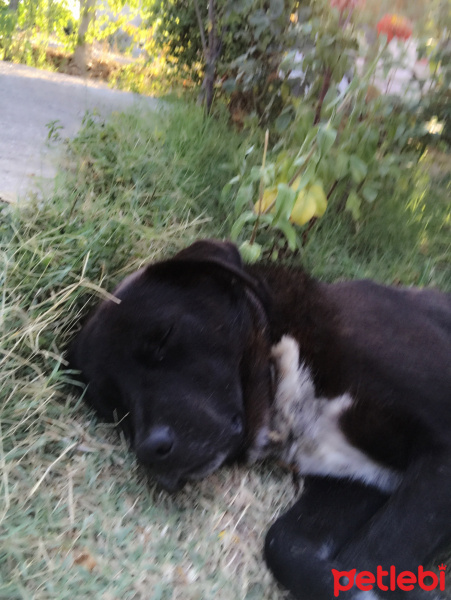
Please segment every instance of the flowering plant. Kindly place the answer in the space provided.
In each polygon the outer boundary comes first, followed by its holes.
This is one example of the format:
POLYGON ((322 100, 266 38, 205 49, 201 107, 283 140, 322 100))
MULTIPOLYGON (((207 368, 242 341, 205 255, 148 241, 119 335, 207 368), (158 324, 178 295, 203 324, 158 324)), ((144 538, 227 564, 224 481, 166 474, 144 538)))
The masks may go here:
MULTIPOLYGON (((357 28, 352 19, 362 0, 311 0, 309 10, 301 13, 302 18, 292 20, 302 52, 301 74, 308 83, 301 97, 291 94, 286 81, 280 90, 286 105, 266 135, 261 166, 256 165, 250 148, 238 175, 223 189, 226 195, 235 185, 235 219, 231 232, 232 239, 237 240, 249 237, 240 247, 247 260, 254 261, 262 255, 274 257, 298 250, 305 246, 316 223, 327 213, 337 215, 347 210, 357 226, 372 210, 370 205, 384 201, 402 177, 408 182, 421 150, 411 144, 416 121, 410 114, 403 111, 396 99, 382 96, 372 83, 382 61, 388 56, 387 43, 378 44, 365 50, 364 44, 360 45, 357 28), (360 58, 364 68, 357 70, 356 65, 360 58)), ((413 34, 409 20, 394 15, 387 15, 378 23, 378 34, 386 34, 388 42, 395 38, 407 39, 413 34)), ((396 67, 400 58, 395 57, 393 63, 396 67)))
POLYGON ((410 21, 406 18, 402 16, 394 14, 385 14, 380 20, 377 25, 377 30, 379 35, 384 34, 387 36, 387 41, 390 42, 395 37, 399 39, 407 40, 411 37, 413 29, 410 21))

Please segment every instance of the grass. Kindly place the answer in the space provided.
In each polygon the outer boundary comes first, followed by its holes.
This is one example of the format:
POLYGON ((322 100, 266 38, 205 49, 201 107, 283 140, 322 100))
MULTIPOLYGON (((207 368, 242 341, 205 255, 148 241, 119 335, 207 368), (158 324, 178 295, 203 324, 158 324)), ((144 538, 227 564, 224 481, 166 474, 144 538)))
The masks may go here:
POLYGON ((415 177, 405 189, 394 189, 372 205, 367 206, 362 222, 356 227, 348 215, 331 215, 318 221, 304 249, 303 261, 308 270, 320 278, 332 281, 338 278, 372 278, 382 283, 436 287, 451 292, 451 207, 450 203, 451 181, 451 160, 449 155, 439 155, 444 160, 443 172, 431 174, 438 159, 437 154, 431 151, 424 156, 415 177))
MULTIPOLYGON (((230 131, 224 117, 206 120, 195 107, 174 104, 154 113, 115 115, 106 124, 88 116, 83 130, 68 146, 67 168, 56 178, 54 193, 46 201, 29 199, 19 207, 1 207, 0 242, 2 289, 0 329, 1 342, 0 411, 0 599, 61 600, 79 598, 120 599, 273 600, 284 597, 263 565, 261 551, 265 531, 276 516, 295 498, 290 476, 270 464, 248 470, 237 466, 226 468, 170 497, 145 479, 113 427, 97 423, 76 391, 68 387, 72 373, 65 371, 64 350, 82 315, 122 277, 145 262, 165 257, 200 236, 228 236, 233 199, 220 194, 225 183, 235 175, 247 146, 240 135, 230 131)), ((371 276, 386 281, 431 283, 451 290, 450 253, 449 175, 430 180, 426 163, 414 195, 389 198, 378 214, 368 215, 358 233, 346 218, 323 219, 313 231, 301 259, 317 275, 327 279, 346 276, 371 276)))

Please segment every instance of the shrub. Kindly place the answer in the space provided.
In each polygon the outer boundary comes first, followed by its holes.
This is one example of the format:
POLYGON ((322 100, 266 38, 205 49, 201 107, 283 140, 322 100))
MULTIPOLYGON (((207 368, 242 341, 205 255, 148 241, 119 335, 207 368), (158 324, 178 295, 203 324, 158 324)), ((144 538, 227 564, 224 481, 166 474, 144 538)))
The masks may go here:
MULTIPOLYGON (((421 124, 402 98, 380 95, 370 84, 380 61, 393 59, 387 56, 387 38, 377 39, 375 47, 362 44, 353 25, 352 17, 356 1, 334 2, 329 7, 323 2, 312 3, 308 20, 298 23, 297 29, 305 41, 302 68, 308 84, 304 97, 298 98, 287 90, 284 108, 270 130, 271 144, 263 166, 243 165, 239 174, 232 181, 237 190, 235 197, 235 223, 231 233, 235 239, 251 238, 244 248, 255 259, 262 250, 274 255, 273 240, 281 237, 291 253, 302 247, 316 221, 324 215, 336 216, 346 211, 357 224, 372 211, 364 207, 380 202, 401 188, 409 189, 425 147, 417 140, 421 124), (343 77, 360 53, 366 66, 360 75, 355 70, 350 83, 343 85, 343 77)), ((389 18, 390 35, 404 38, 408 34, 404 20, 389 18)), ((232 191, 229 185, 224 193, 232 191)))

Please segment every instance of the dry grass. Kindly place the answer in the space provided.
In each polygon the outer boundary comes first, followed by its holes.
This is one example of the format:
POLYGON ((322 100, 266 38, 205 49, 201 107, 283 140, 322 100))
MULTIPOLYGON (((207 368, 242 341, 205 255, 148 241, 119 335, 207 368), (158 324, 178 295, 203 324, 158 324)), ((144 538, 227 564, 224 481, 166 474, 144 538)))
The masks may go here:
POLYGON ((262 468, 251 472, 237 467, 224 469, 197 485, 191 485, 172 497, 157 489, 136 469, 132 457, 105 426, 94 427, 91 417, 82 411, 66 407, 61 410, 57 421, 44 411, 39 415, 40 435, 27 435, 27 447, 1 455, 4 467, 2 491, 6 509, 1 522, 2 547, 6 550, 2 563, 1 597, 45 599, 84 598, 121 599, 125 598, 220 599, 254 598, 259 600, 281 597, 264 566, 261 554, 264 533, 270 521, 294 498, 289 476, 262 468))

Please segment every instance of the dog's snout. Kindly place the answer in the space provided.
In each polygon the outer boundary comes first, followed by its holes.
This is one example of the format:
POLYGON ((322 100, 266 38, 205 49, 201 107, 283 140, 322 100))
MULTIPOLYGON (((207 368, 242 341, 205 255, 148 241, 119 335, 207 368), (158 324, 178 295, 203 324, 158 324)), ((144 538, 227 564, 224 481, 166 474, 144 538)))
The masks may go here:
POLYGON ((175 434, 172 428, 168 426, 157 426, 152 428, 146 437, 136 446, 136 454, 139 461, 146 464, 158 462, 164 459, 170 455, 174 447, 175 441, 175 434))

